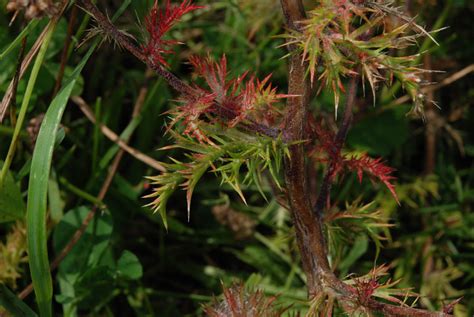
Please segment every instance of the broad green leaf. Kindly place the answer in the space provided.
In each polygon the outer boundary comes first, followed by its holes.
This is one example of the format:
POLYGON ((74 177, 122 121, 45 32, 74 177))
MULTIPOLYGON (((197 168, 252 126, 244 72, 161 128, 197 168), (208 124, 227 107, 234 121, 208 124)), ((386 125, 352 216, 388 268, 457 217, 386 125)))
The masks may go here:
MULTIPOLYGON (((113 228, 112 219, 109 213, 107 211, 99 217, 94 218, 89 224, 81 238, 59 266, 59 271, 63 273, 75 273, 78 275, 99 264, 101 258, 110 244, 110 238, 113 228)), ((53 247, 56 253, 61 251, 70 240, 76 231, 80 228, 83 221, 90 211, 88 207, 82 206, 66 213, 59 224, 56 227, 53 234, 53 247)), ((69 280, 69 282, 74 283, 74 280, 69 280)))
MULTIPOLYGON (((14 180, 11 174, 7 172, 5 181, 3 185, 0 189, 0 223, 7 222, 23 218, 25 215, 25 210, 26 210, 24 202, 22 198, 20 188, 16 185, 14 180)), ((0 161, 0 169, 3 165, 3 162, 0 161)))
POLYGON ((115 282, 113 272, 108 266, 98 266, 90 269, 81 276, 75 284, 75 296, 74 300, 78 302, 79 307, 83 309, 88 309, 96 307, 102 303, 107 302, 110 298, 115 289, 115 282))
POLYGON ((50 270, 47 246, 46 213, 47 211, 47 196, 49 176, 55 141, 60 122, 71 93, 80 74, 83 68, 95 49, 98 42, 95 42, 84 57, 71 76, 68 82, 53 100, 44 118, 37 140, 32 159, 28 192, 27 213, 27 235, 30 270, 35 291, 37 302, 39 306, 41 316, 52 316, 52 299, 53 295, 52 280, 50 270))
POLYGON ((2 307, 12 314, 12 316, 19 317, 37 317, 37 314, 26 305, 23 301, 19 299, 17 295, 11 292, 4 284, 0 284, 0 307, 2 307))
POLYGON ((143 273, 143 269, 141 264, 137 256, 129 251, 125 250, 122 254, 118 261, 117 265, 117 269, 120 274, 125 277, 134 280, 141 278, 143 273))
POLYGON ((385 111, 378 115, 370 115, 356 124, 349 133, 347 143, 358 150, 365 151, 373 155, 385 156, 389 154, 398 147, 404 144, 407 140, 409 136, 408 122, 405 115, 406 113, 406 107, 400 107, 400 108, 385 111))
MULTIPOLYGON (((57 276, 60 284, 61 293, 55 297, 57 302, 62 303, 65 316, 76 316, 76 308, 86 294, 80 295, 81 290, 88 287, 78 286, 79 281, 91 270, 95 270, 99 264, 104 266, 105 253, 110 250, 110 238, 113 228, 112 219, 109 213, 105 212, 103 215, 95 217, 89 224, 83 235, 65 259, 61 262, 57 276)), ((70 240, 76 231, 80 228, 83 221, 90 212, 89 208, 82 206, 67 212, 56 227, 53 233, 53 248, 56 253, 60 252, 70 240)), ((115 263, 111 264, 105 263, 107 267, 114 267, 115 263)), ((111 280, 109 286, 114 282, 111 280)))

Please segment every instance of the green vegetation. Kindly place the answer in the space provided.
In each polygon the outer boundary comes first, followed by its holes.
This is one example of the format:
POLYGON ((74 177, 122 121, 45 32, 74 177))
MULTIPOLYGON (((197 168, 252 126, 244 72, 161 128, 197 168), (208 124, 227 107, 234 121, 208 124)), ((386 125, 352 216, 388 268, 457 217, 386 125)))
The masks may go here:
POLYGON ((285 18, 279 0, 220 0, 171 1, 179 20, 166 21, 165 0, 154 8, 151 0, 117 1, 26 1, 0 0, 0 122, 0 316, 246 316, 229 313, 237 306, 258 312, 257 316, 331 315, 392 316, 387 310, 373 308, 376 302, 406 308, 404 317, 414 313, 408 307, 444 312, 438 316, 473 316, 474 310, 474 137, 473 89, 472 2, 459 0, 405 1, 399 7, 390 1, 304 1, 308 15, 304 23, 293 25, 285 18), (326 241, 316 243, 319 254, 302 252, 307 242, 299 220, 298 193, 304 196, 326 241), (295 91, 288 64, 302 71, 308 111, 302 120, 292 108, 303 95, 295 91), (313 272, 308 264, 313 257, 323 272, 313 272), (416 17, 416 24, 405 19, 405 12, 416 17), (29 64, 21 72, 20 62, 29 64))

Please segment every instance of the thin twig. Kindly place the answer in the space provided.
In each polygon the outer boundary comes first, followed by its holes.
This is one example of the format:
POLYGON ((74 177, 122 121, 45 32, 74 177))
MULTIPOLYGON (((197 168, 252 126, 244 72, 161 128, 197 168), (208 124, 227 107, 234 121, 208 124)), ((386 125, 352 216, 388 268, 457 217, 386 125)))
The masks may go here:
MULTIPOLYGON (((103 124, 99 124, 99 127, 102 133, 110 140, 118 145, 122 149, 131 155, 138 160, 155 169, 163 172, 167 169, 160 163, 154 159, 138 150, 130 146, 115 133, 109 128, 103 124)), ((92 110, 82 98, 83 97, 75 96, 70 98, 80 109, 84 114, 92 123, 96 124, 97 122, 92 110)))
MULTIPOLYGON (((16 97, 18 85, 20 77, 21 67, 24 57, 26 46, 27 36, 25 36, 22 40, 22 42, 15 73, 13 81, 12 97, 10 101, 8 102, 13 106, 11 106, 13 110, 11 112, 10 110, 11 124, 14 127, 16 124, 16 116, 15 111, 16 97)), ((8 103, 7 108, 10 106, 8 103)))
POLYGON ((72 40, 72 36, 74 31, 74 25, 76 20, 77 14, 77 7, 73 6, 71 10, 70 18, 69 20, 66 38, 61 57, 60 66, 55 85, 53 92, 53 96, 55 96, 61 87, 65 69, 67 63, 68 57, 69 48, 71 44, 72 40))

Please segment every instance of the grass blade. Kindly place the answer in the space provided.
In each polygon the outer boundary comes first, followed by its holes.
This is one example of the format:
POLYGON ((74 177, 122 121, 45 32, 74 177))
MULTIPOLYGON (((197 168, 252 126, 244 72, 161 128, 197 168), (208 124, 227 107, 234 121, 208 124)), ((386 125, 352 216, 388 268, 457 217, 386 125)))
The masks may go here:
POLYGON ((37 301, 40 311, 40 316, 45 317, 52 317, 52 299, 53 293, 47 246, 46 214, 47 210, 47 193, 49 176, 56 134, 67 103, 77 79, 83 68, 97 45, 97 40, 89 50, 75 70, 64 87, 54 99, 49 107, 42 123, 33 155, 28 190, 27 215, 27 233, 28 249, 30 270, 37 301))
POLYGON ((22 39, 26 36, 38 25, 39 21, 40 20, 36 19, 29 22, 29 23, 13 41, 6 47, 2 53, 0 53, 0 61, 14 49, 21 43, 22 39))
POLYGON ((36 82, 38 75, 45 58, 46 52, 50 42, 56 26, 55 22, 47 25, 48 31, 41 46, 40 50, 33 66, 31 73, 23 99, 22 103, 15 127, 14 132, 11 143, 0 174, 0 189, 5 180, 7 172, 8 172, 14 156, 16 149, 20 133, 22 129, 28 107, 36 82))
POLYGON ((33 311, 22 301, 4 285, 0 283, 0 306, 7 310, 12 316, 21 317, 37 317, 37 314, 33 311))

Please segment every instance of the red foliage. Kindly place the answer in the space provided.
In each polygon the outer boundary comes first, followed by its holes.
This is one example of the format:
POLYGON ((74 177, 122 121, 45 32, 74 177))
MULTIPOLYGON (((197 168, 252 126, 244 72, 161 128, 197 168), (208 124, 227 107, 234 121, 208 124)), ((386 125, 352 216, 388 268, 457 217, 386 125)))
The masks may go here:
POLYGON ((178 6, 172 6, 170 0, 166 0, 165 8, 161 9, 158 6, 158 0, 156 0, 149 14, 145 19, 145 23, 149 36, 148 43, 142 47, 143 53, 151 59, 154 64, 168 66, 163 56, 164 54, 168 54, 172 52, 169 47, 180 42, 173 40, 164 40, 163 37, 183 15, 197 9, 202 8, 202 6, 193 5, 191 0, 185 0, 178 6))
POLYGON ((357 279, 355 280, 355 284, 352 290, 355 294, 359 303, 364 306, 368 301, 373 294, 374 294, 375 290, 381 286, 375 277, 373 277, 367 280, 361 280, 357 279))
POLYGON ((396 193, 394 185, 390 182, 396 178, 391 175, 395 170, 395 169, 384 164, 381 158, 374 159, 365 154, 358 158, 352 156, 350 159, 344 158, 343 162, 346 168, 351 171, 357 172, 358 178, 361 183, 364 172, 371 177, 380 181, 389 189, 395 200, 399 203, 398 197, 396 193))
POLYGON ((230 127, 234 127, 240 122, 250 119, 266 123, 271 123, 278 112, 272 105, 280 99, 289 96, 276 93, 276 89, 269 84, 271 74, 260 81, 253 76, 249 76, 247 72, 235 78, 228 78, 227 60, 224 55, 217 63, 209 56, 205 58, 192 56, 189 60, 194 69, 197 76, 205 80, 207 88, 194 85, 192 94, 185 95, 181 99, 183 105, 177 108, 172 125, 182 119, 185 126, 185 134, 193 136, 201 142, 211 142, 199 129, 199 122, 204 114, 214 121, 218 117, 230 127))
POLYGON ((317 123, 312 128, 318 139, 318 144, 315 152, 324 156, 317 156, 317 160, 321 162, 326 162, 331 165, 330 172, 331 173, 330 177, 333 178, 344 171, 356 172, 360 183, 365 172, 367 174, 373 179, 380 181, 389 189, 395 200, 399 203, 398 197, 395 190, 395 186, 391 182, 396 179, 392 174, 396 169, 387 166, 381 158, 374 159, 365 154, 358 157, 353 156, 349 158, 341 152, 341 145, 336 143, 336 137, 332 131, 326 128, 323 128, 321 124, 317 123))

